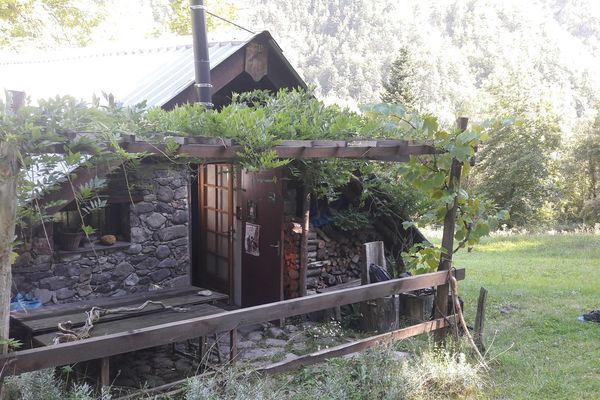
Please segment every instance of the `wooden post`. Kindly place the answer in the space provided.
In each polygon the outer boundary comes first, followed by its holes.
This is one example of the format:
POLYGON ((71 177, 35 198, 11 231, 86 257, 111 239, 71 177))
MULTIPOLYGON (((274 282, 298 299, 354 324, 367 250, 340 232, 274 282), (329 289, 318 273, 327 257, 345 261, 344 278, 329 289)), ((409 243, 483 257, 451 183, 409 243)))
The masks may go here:
POLYGON ((302 231, 300 249, 300 257, 299 284, 299 296, 303 297, 306 296, 306 280, 308 257, 308 237, 310 225, 310 203, 311 197, 309 188, 305 184, 304 188, 302 208, 303 221, 302 222, 302 231))
POLYGON ((202 363, 204 361, 203 359, 205 355, 206 340, 205 336, 199 336, 198 339, 198 359, 199 363, 202 363))
POLYGON ((374 242, 364 243, 361 249, 362 252, 361 257, 361 285, 371 284, 369 272, 369 268, 371 264, 375 264, 384 268, 386 268, 386 264, 384 248, 384 241, 378 241, 374 242))
POLYGON ((483 287, 481 287, 479 296, 474 328, 474 341, 479 349, 481 353, 485 353, 484 335, 485 313, 485 308, 487 299, 488 291, 483 287))
POLYGON ((237 329, 232 329, 230 332, 230 362, 233 363, 236 361, 237 355, 237 333, 238 333, 237 329))
MULTIPOLYGON (((12 279, 11 262, 12 246, 14 239, 16 219, 17 201, 17 195, 16 191, 18 171, 17 150, 11 143, 0 141, 0 339, 9 339, 10 304, 12 279)), ((0 354, 8 353, 8 345, 4 344, 0 346, 0 354)))
POLYGON ((109 357, 104 357, 100 359, 100 382, 102 387, 106 387, 110 386, 110 380, 109 357))
MULTIPOLYGON (((9 339, 10 309, 12 278, 11 254, 13 250, 12 246, 14 241, 17 205, 17 181, 19 169, 18 150, 15 144, 7 142, 0 135, 0 339, 9 339)), ((25 104, 25 93, 8 90, 7 95, 7 112, 16 113, 25 104)), ((8 353, 8 345, 3 343, 0 347, 0 354, 8 353)))
POLYGON ((26 96, 25 92, 13 90, 7 90, 7 111, 10 113, 17 113, 21 107, 25 106, 26 96))
MULTIPOLYGON (((456 223, 456 215, 458 207, 458 199, 456 196, 454 202, 451 208, 447 210, 444 220, 444 224, 442 242, 442 247, 446 253, 442 254, 439 266, 437 271, 445 271, 450 269, 452 265, 455 227, 456 223)), ((442 318, 448 316, 448 305, 449 283, 437 287, 434 311, 434 318, 442 318)), ((462 163, 453 158, 451 166, 449 186, 455 193, 460 186, 460 182, 462 169, 462 163)), ((458 126, 461 131, 465 131, 468 123, 468 118, 462 117, 458 119, 458 126)), ((447 334, 447 329, 441 329, 436 332, 436 341, 443 341, 447 334)))

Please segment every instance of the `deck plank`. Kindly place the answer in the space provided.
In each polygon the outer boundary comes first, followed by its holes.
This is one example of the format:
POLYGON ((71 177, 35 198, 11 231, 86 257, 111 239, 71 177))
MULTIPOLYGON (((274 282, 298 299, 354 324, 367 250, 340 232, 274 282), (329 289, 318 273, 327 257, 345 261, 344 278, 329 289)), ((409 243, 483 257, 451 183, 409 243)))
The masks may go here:
POLYGON ((167 297, 174 295, 193 292, 203 289, 191 286, 181 286, 183 287, 161 289, 154 291, 150 291, 111 297, 100 297, 90 300, 84 300, 76 302, 48 305, 36 309, 11 312, 11 317, 16 320, 23 321, 42 318, 46 316, 51 316, 68 314, 78 310, 86 310, 93 306, 98 306, 102 307, 107 305, 114 306, 126 305, 139 300, 155 299, 167 297))
MULTIPOLYGON (((177 322, 177 321, 219 313, 225 310, 209 304, 198 304, 190 306, 188 311, 184 312, 178 312, 171 310, 164 310, 160 312, 149 314, 133 316, 129 315, 129 318, 124 318, 117 320, 108 321, 102 320, 95 325, 91 332, 91 336, 95 337, 118 333, 127 332, 132 330, 145 328, 166 323, 177 322)), ((51 332, 35 336, 34 341, 44 346, 52 344, 57 332, 51 332)))
POLYGON ((328 308, 367 301, 392 295, 445 284, 450 273, 458 280, 465 279, 465 269, 447 270, 387 281, 294 299, 229 311, 224 310, 207 316, 195 317, 185 316, 174 322, 160 324, 138 329, 132 329, 125 332, 114 333, 70 343, 66 343, 18 351, 0 356, 0 363, 5 364, 4 373, 8 375, 91 360, 182 341, 219 332, 225 332, 247 325, 305 314, 328 308))
MULTIPOLYGON (((107 308, 132 307, 136 307, 142 304, 147 300, 161 301, 166 306, 178 307, 197 304, 212 303, 218 301, 224 301, 228 299, 227 295, 213 291, 212 296, 201 296, 196 293, 202 288, 185 288, 182 292, 170 291, 168 293, 148 292, 141 296, 123 296, 123 298, 113 298, 112 302, 104 300, 100 302, 96 301, 72 303, 74 306, 70 308, 61 308, 59 313, 47 315, 47 312, 37 318, 30 316, 25 319, 19 319, 14 316, 12 318, 17 320, 29 331, 34 335, 51 331, 56 331, 58 323, 67 321, 71 321, 72 326, 76 327, 84 324, 86 317, 85 312, 95 306, 107 308)), ((158 305, 149 305, 143 310, 136 315, 140 315, 160 312, 164 308, 158 305)), ((117 320, 130 317, 130 314, 113 314, 102 318, 106 321, 117 320)))

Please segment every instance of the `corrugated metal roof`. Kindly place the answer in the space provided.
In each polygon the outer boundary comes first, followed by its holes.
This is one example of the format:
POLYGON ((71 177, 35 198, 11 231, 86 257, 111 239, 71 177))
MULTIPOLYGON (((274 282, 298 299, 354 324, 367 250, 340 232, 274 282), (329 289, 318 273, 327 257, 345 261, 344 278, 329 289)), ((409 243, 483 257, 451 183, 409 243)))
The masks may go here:
MULTIPOLYGON (((103 93, 112 93, 116 100, 126 105, 135 105, 146 99, 149 106, 162 106, 194 82, 194 72, 193 51, 190 36, 188 43, 158 46, 150 44, 143 47, 115 50, 80 49, 25 56, 2 57, 0 61, 0 87, 6 90, 17 90, 24 91, 34 100, 52 97, 59 95, 70 95, 90 102, 94 94, 100 98, 103 93)), ((254 38, 254 35, 245 41, 209 42, 209 47, 211 70, 218 65, 254 38)))

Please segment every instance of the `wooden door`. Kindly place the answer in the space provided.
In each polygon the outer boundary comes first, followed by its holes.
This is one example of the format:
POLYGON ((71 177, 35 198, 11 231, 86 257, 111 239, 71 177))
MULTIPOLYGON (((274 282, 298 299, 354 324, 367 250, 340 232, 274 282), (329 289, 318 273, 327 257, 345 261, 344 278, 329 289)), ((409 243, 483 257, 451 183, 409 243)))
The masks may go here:
POLYGON ((255 173, 243 172, 242 177, 242 217, 243 221, 242 244, 242 306, 246 307, 283 300, 282 270, 283 254, 282 256, 283 236, 282 224, 283 220, 283 203, 281 171, 274 170, 255 173), (258 239, 253 243, 252 238, 248 235, 256 231, 258 226, 258 239))
POLYGON ((199 265, 200 269, 198 276, 198 280, 203 287, 215 290, 231 295, 233 294, 233 229, 233 166, 229 164, 206 164, 199 167, 199 177, 198 182, 200 227, 199 231, 200 239, 199 265))

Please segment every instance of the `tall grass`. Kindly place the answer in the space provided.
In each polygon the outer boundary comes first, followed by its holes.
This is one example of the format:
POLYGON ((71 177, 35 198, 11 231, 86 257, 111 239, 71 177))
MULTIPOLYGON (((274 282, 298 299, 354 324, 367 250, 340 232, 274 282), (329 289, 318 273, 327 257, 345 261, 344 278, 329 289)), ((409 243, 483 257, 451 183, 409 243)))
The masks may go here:
POLYGON ((456 265, 467 269, 467 278, 460 282, 461 295, 465 303, 465 316, 473 318, 480 286, 489 290, 486 317, 487 344, 494 339, 494 349, 499 352, 490 375, 495 384, 488 396, 499 399, 554 399, 558 400, 585 399, 600 399, 600 330, 597 324, 579 322, 576 317, 600 306, 600 234, 542 234, 516 235, 486 239, 470 253, 460 251, 455 259, 456 265))
POLYGON ((251 371, 231 369, 224 374, 207 378, 194 378, 189 381, 185 396, 185 400, 211 400, 215 399, 248 400, 314 399, 329 400, 345 399, 350 400, 386 399, 411 400, 456 399, 472 399, 481 398, 486 381, 485 376, 478 366, 468 362, 466 356, 462 353, 446 349, 431 348, 406 360, 400 360, 390 347, 380 347, 348 359, 339 358, 286 375, 269 378, 259 376, 251 371))
POLYGON ((4 389, 8 400, 110 400, 111 396, 108 391, 104 391, 100 394, 95 394, 91 386, 86 383, 76 383, 68 388, 64 381, 56 377, 54 369, 46 369, 9 377, 6 380, 4 389))
MULTIPOLYGON (((436 348, 430 345, 426 350, 407 359, 399 357, 392 347, 379 347, 348 358, 339 358, 288 374, 269 377, 261 376, 253 370, 234 367, 225 368, 216 374, 190 379, 182 395, 185 400, 293 400, 308 399, 331 400, 345 399, 350 400, 388 399, 402 400, 465 399, 481 398, 487 380, 478 365, 470 363, 464 353, 452 348, 436 348)), ((43 370, 8 378, 5 387, 9 400, 108 400, 112 397, 107 393, 97 394, 86 383, 67 386, 63 381, 57 378, 53 370, 43 370)))

